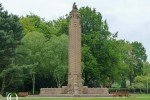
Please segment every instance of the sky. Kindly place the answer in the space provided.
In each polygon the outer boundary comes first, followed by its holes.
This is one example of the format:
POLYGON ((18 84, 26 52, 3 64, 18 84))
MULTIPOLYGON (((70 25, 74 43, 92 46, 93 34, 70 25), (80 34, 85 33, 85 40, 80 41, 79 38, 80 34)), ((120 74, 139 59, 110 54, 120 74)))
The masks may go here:
POLYGON ((131 42, 136 41, 141 42, 144 46, 146 48, 146 52, 148 56, 148 60, 150 63, 150 42, 149 44, 150 36, 150 0, 0 0, 0 2, 4 7, 4 9, 11 13, 21 16, 25 16, 27 14, 33 13, 43 18, 48 21, 49 20, 53 20, 58 18, 67 14, 71 11, 73 2, 76 2, 78 8, 86 6, 88 6, 92 8, 96 8, 96 10, 102 14, 104 20, 108 20, 107 21, 109 28, 109 29, 112 33, 119 32, 118 34, 118 38, 127 40, 131 42))

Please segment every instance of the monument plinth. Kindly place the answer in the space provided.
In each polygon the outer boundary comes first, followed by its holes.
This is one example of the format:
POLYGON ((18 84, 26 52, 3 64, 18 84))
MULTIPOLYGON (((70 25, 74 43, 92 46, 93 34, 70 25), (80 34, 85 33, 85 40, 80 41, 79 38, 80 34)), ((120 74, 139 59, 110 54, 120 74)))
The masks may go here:
POLYGON ((69 33, 69 40, 68 57, 68 82, 67 86, 63 86, 62 88, 41 88, 40 91, 40 96, 87 96, 85 97, 93 96, 112 96, 110 95, 109 95, 108 90, 107 88, 88 88, 87 86, 83 86, 82 81, 81 58, 81 28, 80 19, 77 7, 75 3, 74 2, 72 9, 72 11, 70 13, 69 33))

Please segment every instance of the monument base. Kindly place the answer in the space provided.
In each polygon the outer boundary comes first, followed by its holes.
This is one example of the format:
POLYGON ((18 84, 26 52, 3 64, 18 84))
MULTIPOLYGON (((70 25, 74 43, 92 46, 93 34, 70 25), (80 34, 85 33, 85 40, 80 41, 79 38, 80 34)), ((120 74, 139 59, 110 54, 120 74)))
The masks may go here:
POLYGON ((67 86, 63 86, 62 88, 42 88, 41 87, 39 96, 54 97, 108 97, 112 96, 112 95, 108 93, 108 88, 88 88, 87 86, 83 86, 83 94, 67 94, 67 86))

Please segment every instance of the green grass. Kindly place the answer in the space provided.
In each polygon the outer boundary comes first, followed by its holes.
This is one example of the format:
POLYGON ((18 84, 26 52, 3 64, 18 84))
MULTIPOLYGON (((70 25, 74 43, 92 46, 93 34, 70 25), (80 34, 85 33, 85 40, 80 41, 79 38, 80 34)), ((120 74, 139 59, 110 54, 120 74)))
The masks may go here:
POLYGON ((146 97, 150 98, 150 94, 132 94, 133 97, 146 97))
POLYGON ((134 98, 130 97, 128 98, 29 98, 31 99, 27 98, 21 98, 18 100, 150 100, 150 98, 134 98))
MULTIPOLYGON (((150 100, 150 94, 134 94, 129 97, 111 97, 107 98, 103 97, 86 97, 88 98, 84 97, 79 98, 81 97, 74 97, 76 98, 70 97, 65 97, 67 98, 63 97, 19 97, 19 100, 150 100)), ((2 98, 4 99, 0 99, 1 100, 6 100, 6 98, 2 98)))

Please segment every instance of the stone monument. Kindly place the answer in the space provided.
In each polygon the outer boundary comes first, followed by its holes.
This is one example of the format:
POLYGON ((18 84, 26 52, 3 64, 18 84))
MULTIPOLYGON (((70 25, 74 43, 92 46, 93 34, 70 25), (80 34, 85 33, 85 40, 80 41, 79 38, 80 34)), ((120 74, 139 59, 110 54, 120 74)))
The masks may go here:
POLYGON ((67 93, 70 94, 82 94, 83 92, 82 78, 81 65, 81 28, 79 14, 77 10, 77 7, 75 3, 73 5, 72 11, 70 13, 70 17, 71 17, 69 25, 69 49, 68 53, 69 57, 67 58, 69 58, 68 73, 68 83, 67 87, 68 89, 67 93))
POLYGON ((80 19, 77 7, 75 3, 74 2, 72 9, 72 11, 70 13, 69 33, 69 41, 68 56, 69 60, 68 67, 68 82, 67 86, 63 86, 62 88, 41 88, 40 91, 40 96, 87 96, 111 96, 108 93, 108 89, 106 88, 88 88, 87 86, 83 86, 82 81, 81 61, 81 28, 80 19))

